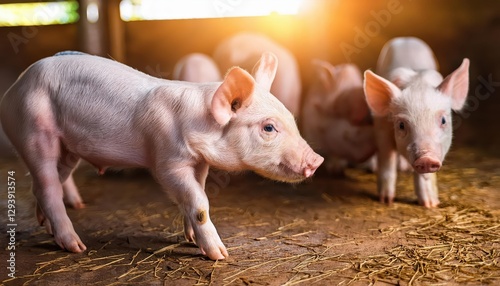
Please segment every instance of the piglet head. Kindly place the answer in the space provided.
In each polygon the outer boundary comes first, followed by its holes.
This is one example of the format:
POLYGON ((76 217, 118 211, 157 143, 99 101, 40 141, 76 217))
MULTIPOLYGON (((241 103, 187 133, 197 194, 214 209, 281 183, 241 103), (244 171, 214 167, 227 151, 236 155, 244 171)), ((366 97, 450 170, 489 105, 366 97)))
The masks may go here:
POLYGON ((223 165, 217 167, 232 166, 243 169, 250 169, 263 176, 276 180, 288 182, 297 182, 312 176, 317 168, 322 164, 323 158, 314 152, 301 136, 293 116, 278 99, 269 92, 272 83, 277 70, 277 57, 271 53, 264 53, 254 69, 255 80, 248 72, 236 67, 230 70, 221 85, 216 92, 212 100, 211 112, 218 123, 224 128, 223 137, 226 154, 223 165))
POLYGON ((324 95, 323 98, 309 100, 316 100, 316 107, 318 111, 332 118, 348 120, 352 125, 365 125, 371 123, 371 117, 367 103, 364 95, 362 74, 358 68, 352 64, 343 64, 335 66, 325 61, 315 59, 312 63, 317 77, 319 80, 321 91, 316 92, 317 95, 324 95))
POLYGON ((388 120, 393 122, 395 138, 398 150, 412 165, 417 173, 430 173, 439 171, 446 154, 450 147, 452 139, 452 127, 451 110, 458 111, 463 107, 467 96, 469 81, 468 77, 469 59, 464 59, 460 67, 443 80, 441 76, 435 71, 429 71, 417 72, 401 68, 391 75, 391 80, 385 79, 369 71, 365 71, 365 92, 368 104, 375 116, 388 116, 388 120))

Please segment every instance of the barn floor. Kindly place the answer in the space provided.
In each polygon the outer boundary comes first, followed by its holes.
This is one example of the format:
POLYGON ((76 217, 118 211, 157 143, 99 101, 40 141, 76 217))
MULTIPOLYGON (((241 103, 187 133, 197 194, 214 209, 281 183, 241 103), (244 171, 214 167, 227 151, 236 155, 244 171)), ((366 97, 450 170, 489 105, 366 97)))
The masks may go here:
MULTIPOLYGON (((178 285, 308 285, 314 282, 318 285, 454 284, 500 284, 500 159, 488 156, 476 149, 460 147, 452 149, 442 170, 438 173, 441 204, 439 208, 429 210, 416 205, 411 174, 401 174, 398 181, 397 202, 392 206, 382 205, 377 201, 375 175, 359 170, 347 170, 345 178, 333 178, 318 173, 312 181, 293 186, 271 182, 251 174, 228 175, 219 171, 212 172, 207 184, 211 207, 211 216, 230 254, 227 260, 213 262, 202 256, 196 247, 184 241, 181 218, 175 206, 165 197, 160 188, 147 173, 124 171, 97 177, 95 170, 85 165, 76 170, 75 180, 88 207, 81 210, 68 209, 69 216, 88 250, 80 255, 59 250, 44 228, 37 225, 34 213, 34 201, 29 189, 30 180, 21 164, 15 161, 0 164, 2 186, 9 170, 16 170, 16 279, 9 279, 3 274, 0 281, 6 285, 32 284, 37 285, 119 285, 123 284, 178 285)), ((1 219, 2 247, 6 246, 6 190, 2 194, 1 219)), ((2 255, 2 274, 5 270, 6 256, 2 255)))

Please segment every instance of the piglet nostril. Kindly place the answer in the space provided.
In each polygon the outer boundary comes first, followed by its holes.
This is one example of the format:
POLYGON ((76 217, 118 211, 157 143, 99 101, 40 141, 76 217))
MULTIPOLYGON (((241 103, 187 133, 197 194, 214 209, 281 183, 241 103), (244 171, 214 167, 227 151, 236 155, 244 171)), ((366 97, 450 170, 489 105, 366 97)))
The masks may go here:
POLYGON ((439 171, 438 170, 440 169, 441 165, 438 163, 433 163, 435 164, 431 164, 431 170, 439 171))
POLYGON ((319 166, 323 163, 324 159, 324 158, 317 154, 313 152, 312 151, 308 158, 308 162, 306 167, 303 170, 303 175, 307 178, 311 177, 315 172, 319 166))
POLYGON ((312 176, 314 174, 314 170, 307 168, 304 170, 304 177, 308 178, 312 176))
POLYGON ((423 156, 416 160, 413 165, 414 169, 419 173, 431 173, 439 171, 441 164, 440 160, 437 159, 432 157, 427 156, 423 156))

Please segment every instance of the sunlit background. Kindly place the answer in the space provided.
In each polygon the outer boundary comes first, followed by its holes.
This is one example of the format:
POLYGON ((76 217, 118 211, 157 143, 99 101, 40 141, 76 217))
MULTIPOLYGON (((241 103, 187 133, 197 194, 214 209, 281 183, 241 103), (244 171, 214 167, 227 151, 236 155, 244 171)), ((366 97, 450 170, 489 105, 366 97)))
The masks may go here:
MULTIPOLYGON (((191 19, 198 19, 232 17, 241 17, 264 16, 275 14, 282 15, 293 15, 298 14, 304 0, 268 0, 264 1, 246 0, 217 0, 213 1, 201 0, 123 0, 119 3, 121 19, 125 21, 158 20, 191 19)), ((65 24, 77 22, 79 18, 79 2, 74 1, 68 1, 0 4, 0 26, 22 26, 65 24)), ((98 22, 99 16, 98 1, 88 1, 85 9, 86 20, 92 23, 98 22)))
POLYGON ((120 4, 120 11, 121 17, 124 21, 145 20, 187 19, 198 19, 209 18, 232 17, 265 16, 273 14, 290 15, 297 14, 303 0, 271 0, 261 1, 249 0, 217 1, 195 0, 166 1, 162 0, 144 0, 140 1, 134 0, 123 0, 120 4))
POLYGON ((49 2, 27 3, 20 3, 0 4, 0 26, 23 26, 44 25, 65 24, 77 22, 79 18, 78 9, 79 5, 77 1, 62 1, 58 2, 49 2))
MULTIPOLYGON (((497 41, 500 37, 500 2, 493 0, 483 0, 479 6, 476 2, 463 0, 418 0, 238 0, 77 0, 53 1, 5 0, 0 6, 0 95, 6 90, 22 70, 37 60, 63 50, 76 50, 112 58, 129 65, 138 70, 168 79, 177 60, 188 53, 199 52, 211 55, 218 43, 236 33, 243 31, 262 33, 288 49, 295 55, 299 63, 305 90, 311 75, 311 59, 316 58, 327 60, 335 64, 350 62, 357 64, 361 70, 373 68, 381 48, 386 41, 395 36, 416 36, 422 38, 433 47, 443 72, 447 73, 457 66, 465 55, 471 58, 471 79, 477 81, 478 73, 498 81, 500 56, 497 41), (347 55, 344 47, 351 47, 347 55)), ((474 112, 471 118, 490 113, 486 110, 496 106, 490 101, 480 106, 481 112, 474 112)), ((477 142, 472 134, 469 141, 477 142)))

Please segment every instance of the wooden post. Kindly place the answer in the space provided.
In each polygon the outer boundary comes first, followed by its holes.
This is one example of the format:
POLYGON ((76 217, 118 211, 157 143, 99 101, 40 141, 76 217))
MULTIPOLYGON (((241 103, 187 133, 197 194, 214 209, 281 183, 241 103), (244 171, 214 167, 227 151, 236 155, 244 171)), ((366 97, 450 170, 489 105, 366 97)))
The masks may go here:
POLYGON ((120 62, 125 62, 125 52, 124 29, 124 24, 120 16, 120 0, 109 0, 108 5, 109 33, 109 40, 110 56, 114 59, 120 62))
POLYGON ((107 49, 106 45, 107 33, 107 17, 106 8, 103 3, 103 0, 80 0, 80 9, 79 32, 80 49, 84 52, 95 55, 107 56, 107 49))

